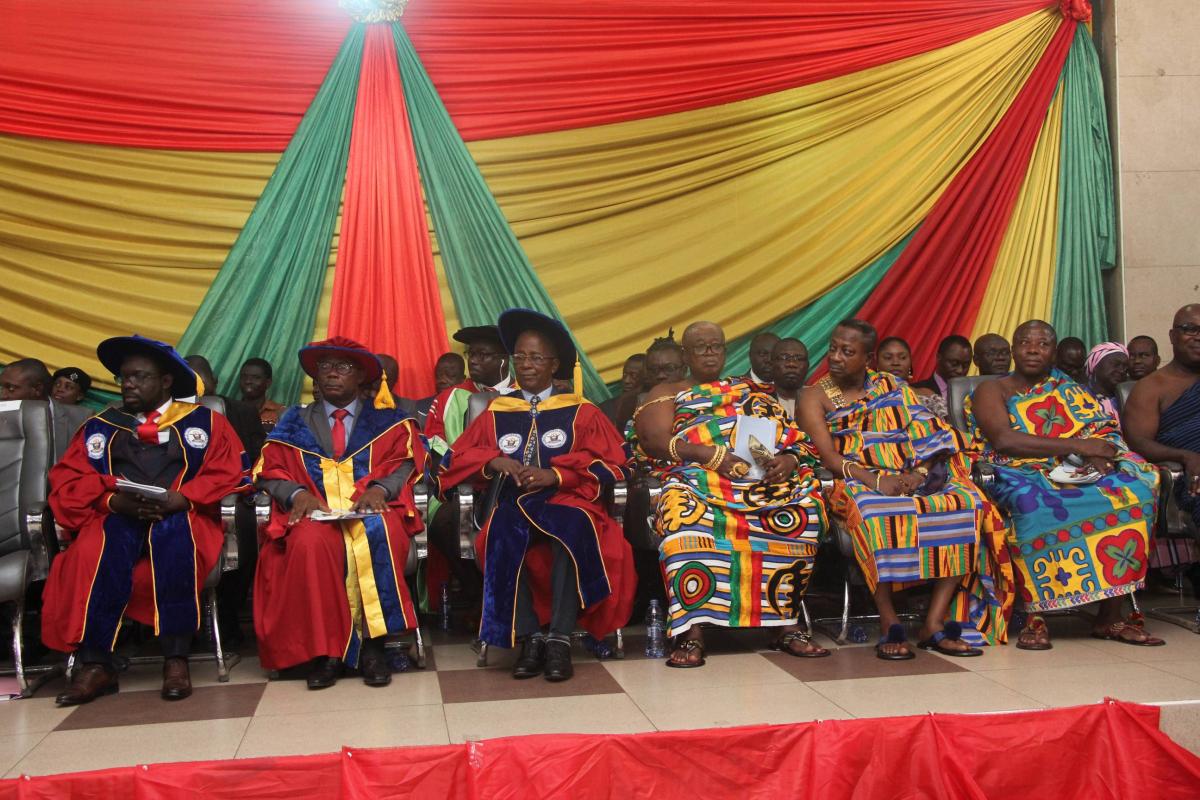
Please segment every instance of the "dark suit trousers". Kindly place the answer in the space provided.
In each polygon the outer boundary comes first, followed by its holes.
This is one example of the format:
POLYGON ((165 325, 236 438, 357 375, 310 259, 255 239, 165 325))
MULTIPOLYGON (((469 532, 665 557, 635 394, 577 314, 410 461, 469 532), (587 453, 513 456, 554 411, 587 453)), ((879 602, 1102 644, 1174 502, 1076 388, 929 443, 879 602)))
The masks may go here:
MULTIPOLYGON (((551 603, 550 634, 569 637, 575 629, 580 608, 580 604, 574 568, 570 555, 557 540, 551 539, 549 543, 553 553, 553 558, 550 577, 551 603)), ((518 582, 516 610, 516 633, 520 638, 540 631, 541 626, 533 605, 533 597, 526 570, 522 570, 518 582)))

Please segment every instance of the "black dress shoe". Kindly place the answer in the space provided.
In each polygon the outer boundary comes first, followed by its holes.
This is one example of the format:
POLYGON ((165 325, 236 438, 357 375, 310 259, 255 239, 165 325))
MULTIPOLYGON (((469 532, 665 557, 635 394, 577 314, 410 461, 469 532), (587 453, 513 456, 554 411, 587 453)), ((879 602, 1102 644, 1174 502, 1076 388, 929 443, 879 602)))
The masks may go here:
POLYGON ((544 672, 545 680, 552 682, 560 682, 570 679, 573 675, 573 669, 569 642, 553 639, 549 639, 546 646, 546 658, 544 672))
POLYGON ((513 667, 513 678, 524 679, 535 677, 542 674, 546 659, 546 639, 540 636, 526 638, 522 644, 521 650, 513 667))
POLYGON ((333 686, 341 675, 342 668, 340 660, 332 657, 318 657, 315 662, 307 678, 307 687, 311 690, 323 689, 333 686))
POLYGON ((392 679, 392 673, 384 652, 382 648, 364 649, 361 655, 359 668, 365 685, 373 687, 381 687, 389 685, 392 679))
POLYGON ((184 699, 192 694, 192 689, 188 659, 180 657, 165 658, 163 670, 163 682, 160 696, 165 700, 171 701, 184 699))
POLYGON ((76 669, 66 690, 57 696, 56 703, 60 706, 70 706, 88 703, 100 696, 116 693, 118 689, 118 680, 116 671, 101 664, 87 663, 76 669))

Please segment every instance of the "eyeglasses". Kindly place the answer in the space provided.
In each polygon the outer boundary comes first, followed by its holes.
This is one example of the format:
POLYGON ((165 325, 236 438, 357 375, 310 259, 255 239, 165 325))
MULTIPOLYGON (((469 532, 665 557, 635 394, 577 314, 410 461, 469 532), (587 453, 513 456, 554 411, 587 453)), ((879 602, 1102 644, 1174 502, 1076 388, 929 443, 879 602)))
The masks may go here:
POLYGON ((773 361, 785 363, 803 363, 809 361, 808 356, 797 354, 781 354, 773 356, 773 361))
POLYGON ((688 346, 687 349, 692 355, 697 356, 712 354, 719 354, 724 352, 726 346, 724 342, 719 342, 715 343, 703 343, 696 345, 688 346))
POLYGON ((153 379, 160 377, 158 373, 143 371, 137 371, 122 375, 117 374, 113 376, 114 383, 119 386, 129 383, 136 385, 141 385, 153 379))
POLYGON ((318 373, 334 372, 340 375, 349 375, 355 367, 354 363, 347 361, 338 361, 322 360, 317 363, 317 369, 318 373))
POLYGON ((503 357, 501 353, 494 350, 473 348, 467 348, 466 355, 468 359, 489 360, 503 357))
POLYGON ((511 359, 515 365, 519 366, 527 362, 535 366, 540 367, 554 359, 540 354, 514 354, 511 359))
POLYGON ((1189 338, 1200 336, 1200 325, 1188 323, 1181 323, 1174 326, 1173 330, 1177 331, 1180 335, 1189 338))

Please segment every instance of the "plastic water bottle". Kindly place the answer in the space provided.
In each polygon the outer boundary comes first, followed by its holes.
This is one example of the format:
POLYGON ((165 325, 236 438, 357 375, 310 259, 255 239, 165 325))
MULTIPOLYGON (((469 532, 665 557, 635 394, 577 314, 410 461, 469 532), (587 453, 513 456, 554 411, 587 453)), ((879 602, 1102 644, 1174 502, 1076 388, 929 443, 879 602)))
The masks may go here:
POLYGON ((646 618, 646 636, 645 655, 649 658, 661 659, 665 657, 665 638, 663 616, 658 599, 651 599, 646 618))
POLYGON ((394 673, 408 672, 411 668, 411 664, 406 647, 402 646, 400 647, 390 647, 385 649, 390 670, 394 673))
POLYGON ((868 640, 867 631, 863 626, 855 624, 850 626, 848 637, 850 641, 859 644, 864 643, 868 640))
POLYGON ((440 611, 440 629, 447 632, 451 630, 451 619, 450 596, 447 582, 442 582, 440 592, 440 600, 441 604, 440 611))

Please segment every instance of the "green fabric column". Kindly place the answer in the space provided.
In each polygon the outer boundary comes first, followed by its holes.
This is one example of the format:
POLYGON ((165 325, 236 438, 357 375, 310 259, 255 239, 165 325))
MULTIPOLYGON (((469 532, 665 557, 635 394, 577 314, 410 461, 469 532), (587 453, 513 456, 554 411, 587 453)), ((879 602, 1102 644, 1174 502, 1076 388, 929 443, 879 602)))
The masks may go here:
MULTIPOLYGON (((877 259, 838 286, 830 290, 814 301, 772 324, 767 329, 784 338, 796 338, 803 342, 809 351, 813 369, 824 358, 830 335, 838 322, 855 314, 898 258, 914 235, 914 230, 877 259)), ((725 374, 733 376, 743 375, 749 372, 749 346, 755 332, 728 342, 725 374)), ((880 331, 881 337, 888 334, 884 331, 880 331)))
MULTIPOLYGON (((500 312, 511 307, 529 307, 559 320, 563 318, 531 265, 444 106, 403 28, 398 24, 392 24, 420 171, 444 266, 459 319, 464 326, 495 324, 500 312)), ((610 393, 576 339, 587 395, 596 402, 606 398, 610 393)))
POLYGON ((274 367, 273 397, 284 403, 297 401, 303 378, 296 353, 311 337, 323 286, 344 180, 363 48, 364 25, 351 27, 323 82, 214 281, 179 343, 182 354, 198 353, 208 357, 222 387, 232 387, 242 362, 249 357, 265 357, 274 367))
POLYGON ((1052 322, 1060 337, 1077 336, 1090 346, 1108 339, 1108 328, 1101 271, 1115 265, 1115 217, 1112 161, 1104 94, 1098 57, 1088 31, 1080 24, 1065 63, 1060 90, 1064 92, 1055 286, 1052 303, 1052 322))

